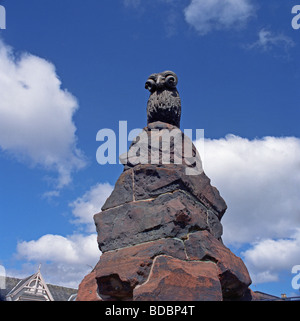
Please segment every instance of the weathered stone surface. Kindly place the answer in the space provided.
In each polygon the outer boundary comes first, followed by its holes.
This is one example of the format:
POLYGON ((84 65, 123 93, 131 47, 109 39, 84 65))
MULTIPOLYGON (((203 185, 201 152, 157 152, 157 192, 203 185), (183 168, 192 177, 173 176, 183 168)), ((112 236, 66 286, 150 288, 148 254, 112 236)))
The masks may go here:
POLYGON ((119 205, 133 201, 133 174, 132 170, 128 170, 128 171, 122 173, 116 183, 114 189, 109 197, 106 201, 102 208, 102 211, 119 205))
POLYGON ((94 269, 92 272, 85 276, 81 283, 80 284, 78 290, 76 301, 102 301, 100 297, 98 296, 97 292, 98 288, 96 280, 96 272, 94 269))
POLYGON ((204 172, 199 175, 185 175, 185 166, 173 164, 168 165, 162 165, 158 166, 154 165, 139 165, 122 173, 115 186, 114 190, 102 208, 104 210, 115 207, 133 200, 143 200, 155 197, 161 194, 174 191, 180 189, 188 192, 195 197, 209 209, 213 211, 220 220, 227 208, 227 205, 220 195, 217 189, 210 184, 210 179, 206 176, 204 172))
POLYGON ((118 274, 112 274, 99 278, 97 282, 98 288, 98 292, 100 296, 103 301, 132 301, 133 295, 133 289, 129 282, 123 281, 120 278, 118 274))
POLYGON ((133 300, 140 301, 218 301, 222 300, 222 295, 221 286, 218 277, 218 271, 216 265, 211 262, 202 262, 184 261, 167 256, 158 256, 154 261, 152 270, 147 281, 133 290, 133 300))
POLYGON ((132 292, 135 286, 144 282, 145 282, 149 274, 154 258, 160 255, 169 255, 184 260, 186 259, 183 243, 181 240, 175 239, 163 239, 155 241, 104 253, 101 257, 95 269, 100 296, 102 296, 106 299, 132 299, 132 292), (114 290, 117 285, 118 287, 118 291, 114 290), (124 290, 120 291, 123 286, 124 290))
POLYGON ((98 243, 101 250, 103 252, 158 239, 172 237, 185 237, 190 231, 208 229, 206 208, 188 194, 181 191, 163 194, 154 199, 143 201, 129 203, 108 210, 95 215, 94 218, 98 234, 98 243))
POLYGON ((120 155, 120 161, 124 166, 124 170, 140 165, 165 165, 174 164, 184 166, 185 175, 200 175, 203 171, 201 158, 196 148, 190 138, 186 135, 178 128, 169 124, 158 121, 148 125, 136 136, 131 145, 128 152, 120 155))
POLYGON ((204 172, 199 175, 185 175, 181 171, 181 176, 184 183, 188 190, 204 204, 208 209, 212 209, 216 211, 219 219, 221 219, 227 208, 227 206, 225 202, 216 188, 211 185, 211 182, 204 172))
POLYGON ((180 174, 176 165, 164 165, 164 167, 159 167, 151 165, 139 165, 134 168, 134 194, 136 200, 142 200, 151 198, 159 196, 161 194, 178 190, 186 190, 186 187, 180 177, 180 174))
POLYGON ((207 217, 210 233, 216 238, 220 240, 223 233, 223 227, 218 218, 212 211, 208 210, 207 213, 207 217))
POLYGON ((169 165, 162 165, 158 167, 154 165, 139 165, 134 168, 134 191, 136 200, 154 197, 162 193, 179 189, 187 191, 194 196, 208 208, 215 211, 220 219, 228 207, 220 195, 217 189, 210 184, 210 179, 206 176, 204 172, 199 175, 185 175, 185 167, 179 165, 171 164, 169 165))
POLYGON ((206 231, 199 231, 189 235, 189 237, 185 242, 186 254, 190 260, 210 260, 216 262, 219 269, 220 279, 222 285, 223 295, 224 298, 231 298, 242 297, 250 284, 252 283, 247 269, 242 260, 231 252, 230 250, 208 232, 206 231))
MULTIPOLYGON (((200 155, 190 139, 178 128, 169 124, 158 121, 148 125, 131 145, 128 152, 120 157, 121 162, 125 165, 125 169, 141 166, 146 166, 147 170, 151 165, 154 169, 162 167, 175 170, 171 176, 164 181, 169 182, 176 182, 180 179, 179 185, 202 201, 205 206, 216 211, 220 220, 227 207, 216 188, 211 186, 210 180, 203 171, 200 155)), ((135 185, 139 187, 144 187, 142 186, 135 185)))

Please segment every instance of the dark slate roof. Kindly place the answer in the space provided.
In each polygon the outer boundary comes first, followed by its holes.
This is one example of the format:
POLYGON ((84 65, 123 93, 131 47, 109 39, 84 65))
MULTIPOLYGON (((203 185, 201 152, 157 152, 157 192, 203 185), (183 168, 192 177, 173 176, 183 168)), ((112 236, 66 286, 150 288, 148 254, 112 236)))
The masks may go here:
POLYGON ((70 296, 77 293, 77 289, 69 288, 55 285, 47 284, 48 288, 51 293, 53 297, 54 301, 69 301, 67 300, 71 297, 70 296))
POLYGON ((5 298, 8 293, 22 280, 17 278, 6 277, 6 288, 4 289, 0 289, 0 301, 5 301, 5 298))
MULTIPOLYGON (((52 295, 54 300, 57 301, 69 301, 67 300, 71 297, 70 296, 77 293, 77 289, 69 288, 66 287, 49 284, 47 284, 47 286, 52 295)), ((24 279, 20 279, 11 277, 6 277, 6 289, 0 289, 0 301, 5 301, 6 296, 15 286, 19 284, 19 286, 27 281, 32 275, 24 279)))

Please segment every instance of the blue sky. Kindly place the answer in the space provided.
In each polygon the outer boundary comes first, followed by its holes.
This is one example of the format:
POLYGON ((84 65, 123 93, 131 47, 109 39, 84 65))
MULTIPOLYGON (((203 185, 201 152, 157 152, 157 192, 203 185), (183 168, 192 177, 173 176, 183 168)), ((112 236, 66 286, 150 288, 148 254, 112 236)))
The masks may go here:
POLYGON ((283 292, 293 296, 297 292, 291 285, 293 265, 300 265, 300 123, 300 68, 298 60, 300 48, 300 30, 294 30, 291 25, 293 7, 298 1, 218 0, 120 0, 104 1, 50 0, 0 1, 6 9, 6 30, 0 30, 0 209, 1 216, 0 235, 1 248, 0 261, 10 275, 25 276, 37 271, 38 263, 42 263, 42 272, 47 282, 75 286, 99 259, 92 217, 101 207, 122 171, 122 165, 99 165, 96 160, 97 143, 96 134, 100 129, 110 128, 118 132, 119 120, 128 120, 128 130, 146 126, 146 104, 149 94, 144 88, 145 79, 152 73, 170 69, 176 72, 179 78, 178 88, 182 102, 182 115, 181 128, 205 129, 204 169, 228 204, 228 210, 223 219, 225 244, 245 261, 253 281, 252 289, 279 295, 283 292))

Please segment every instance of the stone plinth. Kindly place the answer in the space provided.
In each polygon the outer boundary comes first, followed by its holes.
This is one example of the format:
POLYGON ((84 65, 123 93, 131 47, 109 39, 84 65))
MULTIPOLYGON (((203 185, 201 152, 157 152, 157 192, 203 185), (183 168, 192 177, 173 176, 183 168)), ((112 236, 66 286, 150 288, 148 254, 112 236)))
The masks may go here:
MULTIPOLYGON (((84 279, 79 288, 78 299, 105 300, 109 301, 120 300, 179 300, 241 300, 248 296, 251 282, 247 269, 241 259, 233 254, 223 243, 221 238, 223 231, 221 220, 227 207, 217 189, 211 185, 210 180, 202 170, 196 175, 186 175, 187 164, 132 164, 129 158, 123 171, 116 183, 114 190, 104 204, 100 213, 93 215, 98 235, 98 243, 102 256, 91 274, 84 279)), ((175 126, 163 125, 159 121, 158 128, 172 130, 175 126)), ((149 132, 147 127, 144 131, 149 132)))
POLYGON ((94 215, 94 219, 98 236, 98 244, 102 254, 100 260, 91 273, 84 278, 79 287, 77 300, 129 301, 190 301, 251 300, 254 294, 248 288, 251 282, 247 269, 242 260, 231 252, 222 242, 223 229, 221 219, 228 207, 216 188, 212 186, 210 180, 203 171, 200 155, 190 139, 179 129, 181 114, 181 102, 177 88, 178 78, 172 70, 160 73, 150 75, 144 87, 150 91, 147 107, 147 125, 132 143, 128 152, 119 157, 125 168, 116 183, 113 191, 103 206, 101 212, 94 215))

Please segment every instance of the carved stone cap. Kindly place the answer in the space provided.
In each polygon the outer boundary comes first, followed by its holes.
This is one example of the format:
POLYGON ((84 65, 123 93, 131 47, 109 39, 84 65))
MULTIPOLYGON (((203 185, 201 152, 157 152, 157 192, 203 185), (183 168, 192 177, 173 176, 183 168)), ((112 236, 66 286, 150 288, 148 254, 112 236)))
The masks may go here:
POLYGON ((178 78, 176 74, 172 71, 163 71, 165 72, 151 74, 145 84, 145 88, 150 91, 150 96, 147 105, 147 122, 148 126, 150 123, 159 121, 173 125, 179 128, 180 127, 181 111, 181 101, 176 87, 178 82, 178 78))

